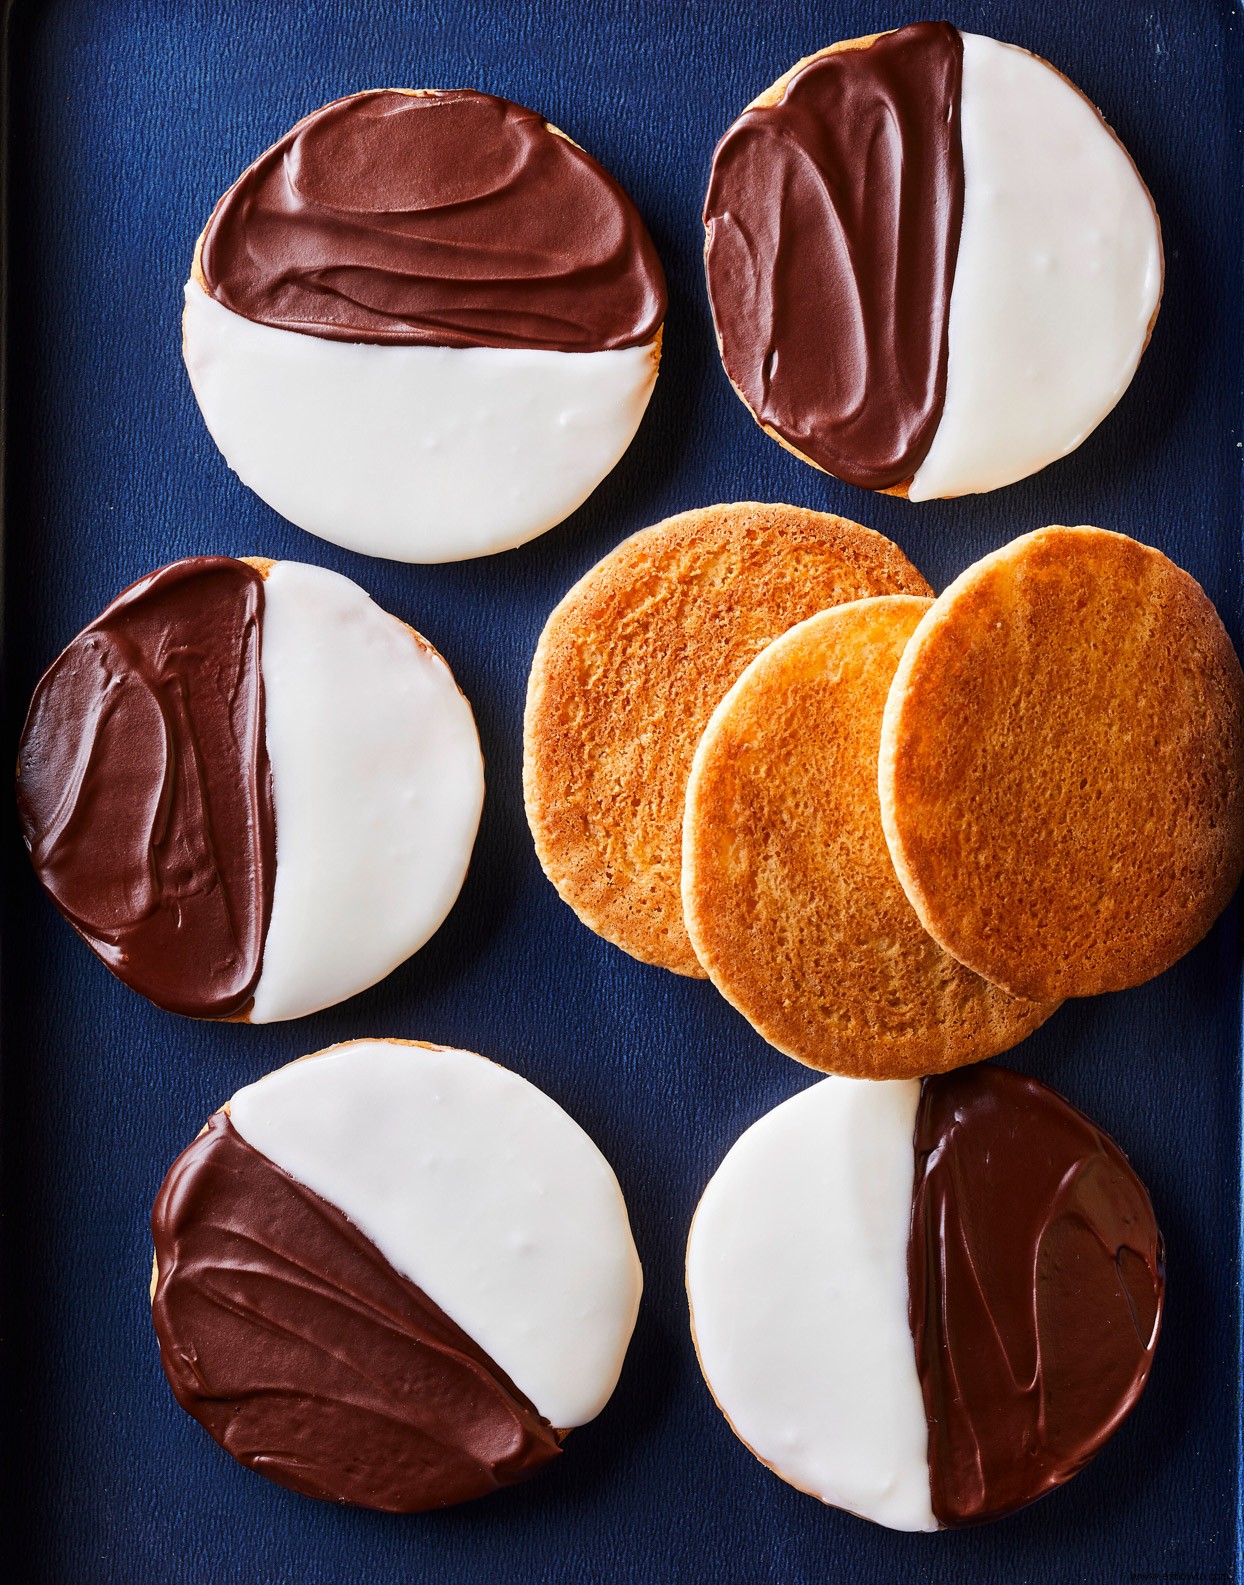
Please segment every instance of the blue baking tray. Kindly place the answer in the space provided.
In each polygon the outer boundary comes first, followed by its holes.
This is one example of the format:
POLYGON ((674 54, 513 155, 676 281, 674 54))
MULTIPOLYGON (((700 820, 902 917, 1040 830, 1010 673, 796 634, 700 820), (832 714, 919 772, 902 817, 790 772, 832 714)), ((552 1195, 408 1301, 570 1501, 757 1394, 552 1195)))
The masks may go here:
POLYGON ((711 988, 637 964, 584 929, 541 876, 522 817, 519 725, 528 664, 545 615, 571 582, 626 534, 682 508, 728 499, 786 500, 855 516, 895 538, 937 585, 1009 537, 1050 522, 1096 522, 1159 546, 1200 578, 1239 641, 1241 618, 1241 18, 1229 0, 963 0, 951 20, 1032 47, 1066 71, 1108 114, 1149 182, 1163 221, 1168 278, 1154 341, 1122 406, 1077 453, 1028 482, 987 497, 913 506, 825 479, 765 438, 731 392, 716 358, 702 276, 700 209, 713 142, 741 107, 804 53, 924 15, 910 2, 711 0, 387 0, 17 0, 8 9, 8 214, 5 609, 9 755, 38 672, 118 589, 160 562, 204 551, 303 558, 344 571, 443 650, 476 708, 489 773, 486 812, 469 880, 445 927, 415 959, 370 993, 300 1023, 259 1028, 191 1023, 154 1010, 111 978, 37 891, 10 811, 4 820, 3 1123, 8 1464, 1 1551, 21 1585, 301 1585, 843 1582, 1008 1585, 1239 1578, 1241 949, 1233 911, 1185 961, 1143 989, 1066 1006, 1011 1059, 1063 1091, 1119 1138, 1150 1187, 1169 1250, 1169 1307, 1152 1381, 1136 1413, 1094 1464, 1066 1490, 983 1530, 908 1538, 871 1527, 784 1487, 737 1443, 703 1387, 688 1334, 682 1272, 685 1233, 701 1188, 739 1131, 812 1077, 762 1043, 711 988), (481 1050, 541 1084, 600 1141, 625 1187, 647 1283, 637 1331, 615 1399, 537 1481, 454 1511, 402 1518, 334 1508, 283 1492, 230 1461, 174 1404, 160 1372, 148 1311, 149 1208, 166 1166, 231 1091, 287 1060, 345 1037, 412 1036, 481 1050), (519 552, 454 566, 413 569, 323 545, 283 521, 231 476, 200 423, 178 352, 181 293, 195 237, 217 196, 245 164, 309 109, 348 91, 385 85, 481 87, 534 106, 599 157, 637 199, 666 265, 671 294, 661 378, 636 443, 574 518, 519 552))

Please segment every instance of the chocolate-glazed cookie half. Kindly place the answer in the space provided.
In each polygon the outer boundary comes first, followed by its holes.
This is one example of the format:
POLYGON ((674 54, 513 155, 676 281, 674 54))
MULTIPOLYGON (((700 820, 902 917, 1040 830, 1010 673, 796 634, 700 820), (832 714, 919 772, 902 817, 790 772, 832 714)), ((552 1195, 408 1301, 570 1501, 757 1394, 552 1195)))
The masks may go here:
POLYGON ((16 792, 23 836, 41 885, 94 952, 124 981, 170 1011, 201 1017, 226 1017, 246 1007, 258 981, 275 880, 275 830, 259 650, 264 601, 264 579, 251 565, 229 557, 195 557, 163 567, 128 588, 66 648, 38 683, 19 745, 16 792))
POLYGON ((736 1143, 705 1190, 691 1228, 686 1269, 693 1333, 707 1384, 739 1438, 784 1480, 830 1504, 898 1530, 929 1531, 997 1519, 1049 1493, 1083 1468, 1136 1406, 1153 1366, 1165 1295, 1165 1252, 1147 1193, 1117 1144, 1065 1100, 1033 1079, 987 1064, 917 1081, 822 1080, 761 1118, 736 1143))
POLYGON ((218 203, 200 240, 196 273, 211 296, 231 310, 261 324, 341 341, 450 347, 512 347, 572 352, 647 345, 663 322, 667 295, 661 265, 637 209, 618 184, 585 152, 532 111, 492 95, 470 91, 426 92, 381 91, 344 98, 308 115, 249 167, 218 203))
POLYGON ((963 210, 963 168, 958 119, 962 62, 960 34, 947 24, 925 23, 832 49, 801 64, 746 110, 717 145, 704 212, 708 284, 721 352, 730 378, 759 421, 785 443, 826 471, 866 488, 887 489, 909 480, 928 449, 945 399, 950 293, 963 210))

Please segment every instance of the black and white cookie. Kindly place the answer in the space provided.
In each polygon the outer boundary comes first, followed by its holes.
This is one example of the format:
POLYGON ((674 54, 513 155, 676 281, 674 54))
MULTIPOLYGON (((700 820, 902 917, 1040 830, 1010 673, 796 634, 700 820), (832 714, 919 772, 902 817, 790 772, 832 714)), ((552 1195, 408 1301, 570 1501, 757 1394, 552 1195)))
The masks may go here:
POLYGON ((704 210, 708 288, 725 372, 760 424, 803 459, 851 483, 920 500, 989 490, 1024 478, 1077 447, 1117 403, 1133 377, 1157 315, 1164 275, 1160 228, 1152 200, 1130 157, 1094 105, 1051 64, 1018 47, 941 22, 925 22, 831 46, 801 61, 746 108, 717 145, 704 210))
POLYGON ((1010 1513, 1070 1479, 1091 1459, 1137 1402, 1150 1373, 1164 1302, 1164 1249, 1146 1191, 1114 1142, 1051 1089, 1006 1069, 985 1065, 923 1080, 824 1079, 758 1120, 731 1149, 705 1191, 691 1227, 686 1279, 696 1346, 708 1386, 739 1438, 782 1479, 826 1502, 895 1529, 917 1531, 973 1524, 1010 1513))
POLYGON ((582 1129, 544 1093, 516 1074, 471 1053, 405 1041, 348 1042, 292 1064, 239 1091, 172 1165, 154 1206, 153 1316, 164 1369, 178 1402, 237 1460, 284 1486, 315 1497, 400 1512, 446 1506, 524 1479, 558 1455, 568 1431, 597 1416, 614 1390, 635 1321, 643 1282, 621 1191, 609 1164, 582 1129))
POLYGON ((521 544, 571 514, 614 466, 635 434, 656 380, 666 299, 663 271, 642 220, 624 191, 589 155, 532 111, 485 93, 384 91, 356 94, 313 111, 248 168, 218 202, 197 245, 185 297, 183 347, 191 382, 211 435, 242 480, 289 520, 326 539, 366 553, 416 563, 481 556, 521 544))
POLYGON ((270 1022, 311 1013, 367 988, 416 951, 443 922, 465 878, 483 803, 483 767, 472 711, 444 660, 420 635, 375 605, 361 588, 334 572, 298 563, 195 556, 161 568, 123 592, 54 662, 36 688, 19 748, 18 798, 23 834, 43 888, 97 954, 122 980, 168 1010, 195 1016, 270 1022))

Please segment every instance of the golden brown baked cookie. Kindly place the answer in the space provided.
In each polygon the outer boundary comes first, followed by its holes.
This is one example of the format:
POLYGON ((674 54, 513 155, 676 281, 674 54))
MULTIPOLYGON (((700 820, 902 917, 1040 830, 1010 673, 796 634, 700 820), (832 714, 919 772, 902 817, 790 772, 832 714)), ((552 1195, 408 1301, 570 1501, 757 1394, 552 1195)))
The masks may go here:
POLYGON ((994 1055, 1018 1043, 1054 1009, 1013 1000, 947 956, 921 927, 893 873, 878 809, 875 766, 882 716, 893 670, 930 601, 902 596, 862 600, 822 612, 785 633, 750 665, 716 709, 696 752, 686 794, 682 887, 686 925, 698 956, 717 988, 773 1046, 811 1067, 852 1076, 881 1079, 931 1074, 994 1055))
POLYGON ((1080 996, 1137 985, 1162 971, 1200 940, 1231 897, 1244 867, 1244 676, 1220 618, 1195 580, 1154 549, 1095 527, 1053 527, 1027 534, 968 568, 928 610, 900 663, 885 712, 880 755, 880 798, 887 839, 901 883, 926 928, 952 955, 1013 994, 1037 998, 1080 996))
POLYGON ((529 680, 524 737, 524 789, 527 814, 540 863, 562 897, 589 927, 640 960, 703 977, 682 922, 680 859, 683 797, 693 753, 711 711, 749 661, 790 625, 828 606, 869 595, 930 592, 925 581, 890 540, 847 520, 790 506, 740 503, 685 512, 628 538, 579 581, 552 612, 538 644, 529 680))

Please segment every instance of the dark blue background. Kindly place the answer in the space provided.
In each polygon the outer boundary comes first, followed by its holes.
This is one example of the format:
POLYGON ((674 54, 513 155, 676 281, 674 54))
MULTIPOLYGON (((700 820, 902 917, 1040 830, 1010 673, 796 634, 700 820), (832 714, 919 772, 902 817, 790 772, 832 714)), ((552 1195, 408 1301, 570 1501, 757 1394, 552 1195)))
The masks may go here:
POLYGON ((765 438, 730 391, 715 355, 701 273, 700 205, 713 143, 740 108, 803 53, 923 15, 915 4, 672 0, 637 3, 96 0, 17 1, 13 18, 6 588, 9 753, 37 673, 119 588, 162 561, 202 551, 316 560, 345 572, 437 643, 475 705, 488 765, 489 794, 472 872, 449 922, 415 960, 356 1001, 295 1024, 255 1028, 190 1023, 155 1011, 112 979, 38 893, 9 816, 5 826, 4 1115, 8 1361, 14 1380, 3 1549, 24 1581, 258 1585, 526 1582, 1060 1582, 1235 1578, 1239 1457, 1239 955, 1233 918, 1173 971, 1138 991, 1067 1006, 1014 1056, 1114 1131, 1149 1184, 1169 1245, 1169 1318, 1150 1387, 1132 1422, 1073 1485, 1017 1517, 979 1531, 910 1538, 879 1530, 788 1490, 746 1453, 708 1399, 689 1340, 681 1275, 684 1235, 700 1190, 736 1134, 811 1076, 765 1046, 710 988, 634 963, 580 926, 539 872, 520 805, 520 717, 527 666, 545 614, 574 579, 623 536, 676 510, 723 499, 776 499, 835 509, 893 535, 939 588, 980 553, 1045 522, 1095 522, 1159 545, 1202 581, 1238 637, 1240 602, 1240 20, 1229 0, 1021 0, 958 4, 951 19, 1042 52, 1098 101, 1138 161, 1164 220, 1168 287, 1152 345, 1120 410, 1074 455, 1031 481, 990 496, 916 507, 827 480, 765 438), (541 1084, 592 1132, 619 1172, 646 1271, 646 1299, 618 1393, 596 1423, 573 1434, 566 1457, 534 1483, 453 1512, 403 1519, 335 1509, 284 1493, 231 1462, 175 1405, 160 1374, 147 1305, 148 1209, 167 1164, 232 1090, 283 1062, 343 1037, 407 1035, 479 1049, 541 1084), (420 569, 372 561, 315 541, 280 519, 231 476, 199 421, 179 355, 179 310, 193 242, 216 197, 249 160, 320 102, 368 86, 482 87, 534 106, 596 155, 632 193, 653 231, 672 289, 662 372, 639 438, 616 471, 570 521, 525 549, 480 562, 420 569))

